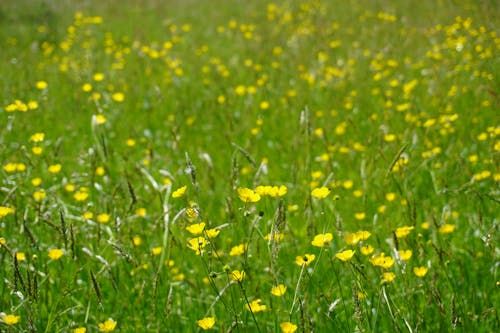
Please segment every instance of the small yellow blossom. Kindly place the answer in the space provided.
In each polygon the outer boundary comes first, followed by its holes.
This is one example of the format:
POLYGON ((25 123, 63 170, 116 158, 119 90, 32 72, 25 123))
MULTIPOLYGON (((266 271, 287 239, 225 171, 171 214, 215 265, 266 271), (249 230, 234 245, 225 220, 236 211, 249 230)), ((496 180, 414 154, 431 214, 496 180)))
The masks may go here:
POLYGON ((36 88, 40 90, 43 90, 47 88, 48 86, 47 82, 45 81, 37 81, 36 84, 36 88))
POLYGON ((0 206, 0 218, 6 216, 6 215, 14 213, 15 210, 14 209, 10 207, 0 206))
POLYGON ((141 208, 137 208, 135 212, 136 216, 143 217, 145 217, 147 215, 147 211, 146 208, 140 207, 141 208))
POLYGON ((455 225, 453 224, 445 224, 441 226, 438 231, 442 234, 448 234, 453 232, 455 228, 455 225))
POLYGON ((48 167, 48 171, 53 174, 56 174, 60 172, 62 168, 61 164, 53 164, 55 165, 51 165, 48 167))
POLYGON ((189 239, 188 242, 188 247, 196 252, 197 255, 200 255, 203 251, 204 248, 207 244, 207 240, 203 237, 194 237, 196 238, 189 239))
POLYGON ((320 247, 328 246, 328 244, 332 241, 333 237, 334 236, 330 233, 326 233, 324 234, 320 234, 316 235, 311 243, 313 246, 320 247))
POLYGON ((105 170, 104 167, 100 166, 96 168, 95 173, 98 176, 103 176, 105 174, 105 170))
POLYGON ((26 256, 25 253, 21 252, 17 252, 16 254, 16 258, 18 262, 26 260, 26 256))
POLYGON ((384 272, 382 275, 383 280, 386 282, 392 282, 395 278, 396 276, 394 272, 384 272))
POLYGON ((102 213, 98 215, 97 216, 97 222, 104 224, 109 222, 111 217, 110 216, 110 215, 106 213, 102 213))
POLYGON ((248 188, 238 188, 237 190, 240 200, 246 203, 250 202, 251 203, 257 202, 260 200, 261 196, 253 190, 248 188))
POLYGON ((272 295, 279 297, 284 295, 286 291, 287 287, 282 284, 277 285, 279 286, 272 287, 271 292, 272 295))
POLYGON ((397 238, 405 238, 410 232, 410 231, 414 229, 414 227, 412 226, 403 226, 405 227, 400 227, 396 229, 395 233, 397 238))
POLYGON ((151 249, 151 253, 155 256, 156 256, 161 254, 163 249, 161 248, 163 247, 155 247, 151 249))
POLYGON ((139 236, 134 236, 132 239, 132 241, 134 245, 135 247, 136 245, 136 247, 141 245, 142 243, 142 238, 139 236))
POLYGON ((213 317, 206 317, 197 321, 197 325, 204 330, 207 330, 213 327, 215 323, 215 318, 213 317))
POLYGON ((310 265, 313 260, 314 262, 315 256, 314 254, 304 254, 306 255, 296 257, 295 263, 300 266, 304 265, 306 266, 310 265))
POLYGON ((340 252, 335 255, 336 258, 344 262, 349 261, 354 255, 356 251, 349 250, 345 250, 345 251, 340 252))
POLYGON ((76 201, 83 201, 87 199, 89 195, 88 192, 79 190, 80 191, 75 192, 73 196, 76 201))
POLYGON ((44 200, 46 196, 46 192, 43 190, 39 190, 41 191, 35 191, 33 194, 33 196, 34 200, 38 202, 44 200))
POLYGON ((263 301, 261 299, 257 299, 245 305, 245 308, 250 311, 254 313, 259 313, 257 312, 265 311, 267 308, 267 306, 260 303, 263 301))
POLYGON ((100 331, 105 332, 112 332, 115 328, 117 324, 117 322, 110 318, 102 323, 99 323, 98 326, 100 331))
POLYGON ((105 123, 106 123, 107 120, 105 116, 101 114, 97 114, 92 116, 92 123, 95 123, 97 125, 101 125, 105 123))
POLYGON ((330 189, 326 187, 320 187, 312 190, 311 195, 312 196, 315 198, 320 199, 326 198, 329 194, 330 193, 330 189))
POLYGON ((387 269, 393 266, 395 261, 392 257, 386 257, 384 253, 380 253, 382 254, 372 256, 372 258, 370 260, 371 263, 375 266, 381 267, 385 269, 387 269))
POLYGON ((200 222, 202 223, 194 224, 190 225, 186 227, 186 230, 192 234, 196 236, 201 234, 202 233, 204 229, 206 224, 204 222, 200 222))
POLYGON ((209 239, 213 239, 217 237, 220 232, 220 230, 218 229, 212 228, 214 229, 210 229, 206 230, 206 235, 209 239))
POLYGON ((33 153, 33 154, 37 155, 41 155, 43 151, 43 148, 38 146, 35 146, 31 148, 31 149, 33 153))
POLYGON ((366 214, 363 212, 357 212, 359 213, 355 213, 354 216, 356 220, 362 220, 366 218, 366 214))
POLYGON ((230 256, 239 256, 245 253, 245 252, 247 248, 247 244, 243 244, 245 243, 237 245, 233 247, 232 247, 229 253, 230 256))
POLYGON ((183 197, 187 189, 187 186, 183 186, 179 188, 172 193, 172 198, 178 198, 183 197))
POLYGON ((124 94, 120 92, 115 92, 117 93, 113 93, 111 97, 113 101, 118 102, 123 102, 125 98, 125 95, 124 94))
POLYGON ((17 324, 20 320, 20 316, 18 316, 11 314, 7 314, 9 315, 2 315, 2 317, 1 318, 3 323, 7 325, 12 325, 17 324))
POLYGON ((419 277, 423 277, 427 274, 428 270, 428 268, 424 266, 420 266, 422 267, 415 267, 413 270, 414 274, 419 277))
POLYGON ((230 273, 230 277, 233 281, 242 282, 246 274, 243 270, 239 271, 240 270, 234 270, 230 273))
POLYGON ((86 333, 86 328, 84 327, 77 327, 79 328, 75 328, 73 331, 73 333, 86 333))
POLYGON ((412 250, 399 250, 398 253, 399 256, 402 261, 406 261, 410 259, 412 256, 412 250))
POLYGON ((38 143, 43 141, 45 137, 45 134, 42 132, 37 132, 39 133, 34 133, 34 134, 30 136, 30 141, 33 142, 38 143))
POLYGON ((284 322, 280 323, 280 328, 282 333, 293 333, 297 330, 297 326, 290 322, 284 322))
POLYGON ((369 245, 365 245, 360 248, 361 253, 366 256, 370 255, 374 250, 373 246, 369 245))
POLYGON ((49 258, 53 260, 57 260, 61 258, 63 256, 64 252, 60 249, 50 249, 48 253, 49 258))

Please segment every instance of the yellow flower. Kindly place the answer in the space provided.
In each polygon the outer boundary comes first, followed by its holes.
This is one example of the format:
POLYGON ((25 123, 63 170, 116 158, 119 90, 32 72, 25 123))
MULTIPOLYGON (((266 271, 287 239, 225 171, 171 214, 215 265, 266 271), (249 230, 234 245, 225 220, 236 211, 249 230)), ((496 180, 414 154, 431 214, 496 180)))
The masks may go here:
POLYGON ((326 233, 324 234, 320 234, 316 235, 311 243, 314 246, 318 247, 322 247, 326 246, 332 241, 333 237, 334 236, 330 233, 326 233))
POLYGON ((132 239, 132 241, 134 245, 135 247, 136 245, 136 247, 141 245, 142 244, 142 240, 140 236, 134 236, 132 239))
POLYGON ((123 102, 125 98, 125 95, 124 94, 120 92, 113 93, 111 97, 113 101, 118 102, 123 102))
POLYGON ((412 250, 399 250, 398 253, 399 256, 402 261, 406 261, 410 259, 412 256, 412 250))
POLYGON ((282 333, 293 333, 297 330, 297 326, 290 322, 284 322, 280 323, 280 328, 282 333))
POLYGON ((258 202, 260 200, 261 196, 253 190, 248 188, 238 188, 237 190, 240 200, 246 203, 251 202, 251 203, 256 202, 258 202))
POLYGON ((43 150, 43 148, 37 146, 33 146, 31 150, 32 150, 33 154, 38 155, 42 154, 43 150))
POLYGON ((136 209, 135 214, 140 217, 145 217, 147 213, 147 210, 145 208, 141 207, 136 209))
POLYGON ((61 258, 63 256, 64 252, 60 249, 50 249, 48 253, 49 258, 53 260, 57 260, 61 258))
POLYGON ((363 212, 357 212, 359 213, 355 213, 354 216, 356 220, 362 220, 366 218, 366 214, 363 212))
POLYGON ((371 254, 374 250, 373 246, 369 245, 365 245, 360 248, 361 253, 366 256, 371 254))
POLYGON ((318 199, 322 199, 327 197, 329 195, 330 191, 330 189, 326 187, 320 187, 312 190, 311 195, 312 196, 318 199))
POLYGON ((102 81, 104 78, 104 74, 102 73, 95 73, 93 76, 93 80, 96 81, 102 81))
POLYGON ((383 280, 386 282, 392 282, 395 278, 396 276, 394 272, 384 272, 382 275, 383 280))
POLYGON ((203 252, 203 248, 207 245, 207 240, 203 237, 197 237, 188 240, 188 247, 196 252, 197 255, 199 255, 203 252))
POLYGON ((307 266, 311 264, 312 260, 313 262, 315 258, 315 255, 313 254, 306 254, 303 256, 297 256, 295 261, 297 265, 301 266, 303 265, 307 266))
POLYGON ((79 191, 75 192, 73 196, 76 201, 83 201, 87 199, 89 195, 88 192, 79 190, 81 191, 79 191))
POLYGON ((422 267, 415 267, 413 270, 414 274, 419 277, 423 277, 427 274, 428 270, 428 268, 424 266, 420 266, 422 267))
POLYGON ((272 287, 271 292, 272 295, 279 297, 284 295, 286 291, 287 287, 282 284, 277 285, 279 286, 272 287))
POLYGON ((7 314, 9 315, 2 315, 2 317, 1 318, 3 323, 7 325, 12 325, 17 324, 20 320, 20 316, 18 316, 11 314, 7 314))
POLYGON ((115 328, 117 324, 117 322, 110 318, 111 319, 106 320, 105 322, 101 323, 98 324, 99 330, 105 332, 112 332, 115 328))
POLYGON ((185 192, 186 192, 187 186, 183 186, 179 188, 172 193, 172 198, 179 198, 183 196, 184 196, 185 192))
POLYGON ((9 214, 11 214, 15 211, 14 209, 10 207, 0 206, 0 218, 5 216, 9 214))
POLYGON ((35 201, 42 201, 46 196, 46 192, 43 190, 39 190, 41 191, 36 191, 33 193, 33 197, 35 201))
POLYGON ((97 215, 97 222, 104 224, 109 222, 110 218, 110 215, 106 213, 102 213, 102 214, 97 215))
POLYGON ((86 328, 84 327, 78 327, 80 328, 75 328, 73 331, 73 333, 86 333, 86 328))
POLYGON ((215 323, 215 318, 213 317, 206 317, 197 321, 198 326, 204 330, 207 330, 213 327, 215 323))
POLYGON ((61 164, 53 164, 55 165, 51 165, 48 167, 48 171, 53 174, 56 174, 60 172, 62 167, 61 164))
POLYGON ((192 234, 196 236, 201 234, 202 233, 204 229, 206 224, 203 222, 200 223, 191 225, 186 227, 186 230, 192 234))
POLYGON ((162 253, 162 249, 163 251, 162 247, 153 247, 151 251, 154 256, 156 256, 162 253))
POLYGON ((230 278, 234 281, 240 282, 243 281, 244 278, 246 274, 243 270, 241 271, 237 270, 233 270, 230 274, 230 278))
POLYGON ((101 125, 105 123, 106 123, 107 120, 105 116, 101 114, 97 114, 92 116, 92 123, 96 125, 101 125))
POLYGON ((103 176, 105 174, 105 170, 104 167, 100 166, 96 168, 95 173, 95 174, 99 176, 103 176))
POLYGON ((39 133, 34 133, 34 134, 30 136, 30 141, 33 142, 37 143, 43 141, 45 137, 45 134, 42 132, 37 132, 39 133))
POLYGON ((232 256, 239 256, 245 253, 245 252, 247 248, 247 244, 242 243, 231 248, 229 255, 232 256))
POLYGON ((370 260, 371 263, 375 266, 381 267, 385 269, 387 269, 393 266, 395 261, 394 260, 392 257, 386 257, 384 253, 380 253, 382 254, 372 256, 372 257, 370 260))
POLYGON ((404 226, 396 229, 395 233, 397 238, 405 238, 410 232, 410 231, 414 229, 414 227, 412 226, 404 226))
POLYGON ((26 260, 26 256, 25 253, 21 252, 17 252, 16 254, 16 258, 18 262, 21 261, 22 261, 26 260))
POLYGON ((209 239, 213 239, 217 237, 217 236, 220 232, 220 230, 216 229, 208 229, 207 231, 206 229, 206 234, 209 239))
POLYGON ((261 299, 257 299, 245 305, 245 308, 250 311, 254 313, 258 313, 259 312, 264 311, 268 308, 266 307, 268 306, 260 304, 262 300, 261 299))
POLYGON ((43 81, 37 81, 36 84, 36 88, 40 90, 43 90, 47 88, 48 86, 47 82, 43 81))
POLYGON ((340 252, 335 255, 335 257, 344 262, 348 261, 352 258, 356 251, 349 250, 345 250, 345 251, 340 252))
POLYGON ((438 229, 439 233, 444 234, 448 234, 453 232, 455 228, 455 225, 453 224, 445 224, 438 229))

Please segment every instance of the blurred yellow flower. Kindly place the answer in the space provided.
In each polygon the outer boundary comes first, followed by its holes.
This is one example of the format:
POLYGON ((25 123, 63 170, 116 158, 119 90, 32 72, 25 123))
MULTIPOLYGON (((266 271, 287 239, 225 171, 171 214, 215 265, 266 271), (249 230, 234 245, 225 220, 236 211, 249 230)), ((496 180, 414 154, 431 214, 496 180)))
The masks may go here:
POLYGON ((314 246, 318 247, 322 247, 326 246, 332 241, 333 237, 334 236, 330 233, 326 233, 324 234, 320 234, 316 235, 311 243, 314 246))
POLYGON ((445 224, 441 226, 438 231, 442 234, 448 234, 453 232, 455 228, 455 225, 453 224, 445 224))
POLYGON ((383 280, 386 282, 392 282, 395 278, 396 276, 394 272, 384 272, 382 275, 383 280))
POLYGON ((246 274, 245 273, 243 270, 239 271, 240 270, 233 270, 230 274, 230 278, 235 281, 239 282, 243 281, 244 278, 246 274))
POLYGON ((257 202, 260 200, 261 196, 253 190, 248 188, 238 188, 237 190, 240 200, 246 203, 250 202, 251 203, 257 202))
POLYGON ((45 81, 37 81, 36 84, 36 88, 40 90, 43 90, 47 88, 48 86, 47 82, 45 81))
POLYGON ((2 322, 7 325, 12 325, 17 324, 20 320, 20 316, 18 316, 11 314, 5 315, 5 314, 1 316, 2 322))
POLYGON ((196 236, 201 234, 202 233, 204 229, 206 224, 204 222, 200 222, 202 223, 194 224, 190 225, 186 227, 186 230, 192 234, 196 236))
POLYGON ((399 250, 398 253, 399 256, 402 261, 406 261, 410 259, 412 256, 412 250, 399 250))
POLYGON ((104 224, 109 222, 111 217, 110 216, 110 215, 106 213, 102 213, 98 215, 97 214, 96 220, 97 218, 97 222, 104 224))
POLYGON ((415 267, 413 270, 414 274, 419 277, 423 277, 427 274, 428 270, 428 268, 424 266, 420 266, 422 267, 415 267))
POLYGON ((117 324, 117 322, 110 318, 102 323, 99 323, 98 326, 100 331, 105 332, 112 332, 115 328, 117 324))
POLYGON ((284 295, 286 291, 287 287, 282 284, 277 285, 279 286, 272 287, 271 292, 272 295, 279 297, 284 295))
POLYGON ((215 318, 213 317, 206 317, 197 321, 197 325, 204 330, 207 330, 213 327, 215 323, 215 318))
POLYGON ((313 260, 314 262, 315 256, 314 254, 304 254, 306 255, 296 257, 295 263, 300 266, 304 265, 306 266, 310 265, 313 260))
POLYGON ((254 313, 259 313, 257 312, 265 311, 267 308, 267 306, 260 303, 263 301, 261 299, 257 299, 255 300, 254 300, 248 304, 245 305, 245 308, 250 311, 254 313))
POLYGON ((293 333, 297 330, 297 326, 290 322, 284 322, 280 323, 280 328, 282 333, 293 333))
POLYGON ((414 227, 412 226, 404 226, 396 229, 395 233, 397 238, 405 238, 410 232, 410 231, 414 229, 414 227))
POLYGON ((61 258, 63 256, 64 252, 60 249, 50 249, 48 253, 49 258, 53 260, 57 260, 61 258))
POLYGON ((245 253, 245 252, 247 248, 247 244, 243 243, 232 247, 229 253, 230 256, 239 256, 245 253))
POLYGON ((48 167, 48 171, 53 174, 56 174, 60 172, 62 168, 61 164, 53 164, 55 165, 51 165, 48 167))
POLYGON ((113 93, 111 97, 113 101, 118 102, 123 102, 125 98, 125 95, 124 94, 120 92, 115 92, 117 93, 113 93))
POLYGON ((73 333, 86 333, 86 328, 84 327, 77 327, 79 328, 75 328, 73 331, 73 333))
POLYGON ((172 193, 172 198, 178 198, 183 197, 187 189, 187 186, 183 186, 179 188, 172 193))
POLYGON ((326 187, 320 187, 312 190, 311 195, 312 196, 315 198, 320 199, 326 198, 329 194, 330 193, 330 189, 326 187))
POLYGON ((344 250, 346 251, 338 252, 335 256, 336 258, 344 262, 349 261, 354 255, 356 251, 348 250, 344 250))
POLYGON ((188 247, 196 252, 197 255, 200 255, 203 251, 204 248, 207 244, 207 240, 203 237, 194 237, 196 238, 189 239, 188 242, 188 247))

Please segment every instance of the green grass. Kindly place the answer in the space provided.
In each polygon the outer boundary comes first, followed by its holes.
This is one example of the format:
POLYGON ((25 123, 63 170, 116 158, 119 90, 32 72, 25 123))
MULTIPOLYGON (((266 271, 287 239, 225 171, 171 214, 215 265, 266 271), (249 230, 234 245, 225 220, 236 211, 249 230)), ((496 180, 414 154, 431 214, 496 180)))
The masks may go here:
POLYGON ((291 322, 298 332, 496 332, 500 326, 498 223, 500 164, 499 83, 499 5, 494 1, 421 1, 417 3, 393 1, 228 1, 28 1, 9 1, 0 7, 0 147, 0 259, 3 282, 0 286, 0 331, 17 332, 98 332, 109 317, 115 321, 117 332, 200 332, 199 319, 215 317, 212 332, 286 332, 285 322, 291 322), (238 189, 260 190, 259 185, 286 186, 286 194, 261 196, 256 202, 243 202, 238 189), (205 231, 193 236, 185 227, 205 222, 205 231), (248 303, 260 299, 264 311, 248 311, 248 303), (345 263, 336 256, 346 250, 356 251, 345 263), (309 266, 295 262, 307 254, 315 255, 309 266), (281 284, 287 288, 282 296, 272 295, 271 289, 281 284), (63 257, 49 258, 49 249, 62 249, 63 257), (234 270, 246 272, 242 282, 232 279, 234 270), (403 261, 398 251, 411 250, 411 258, 403 261), (413 273, 420 266, 428 269, 424 277, 413 273), (314 240, 328 232, 322 248, 314 240), (8 315, 19 316, 17 323, 8 325, 8 315), (215 228, 220 234, 210 239, 207 231, 215 228), (205 247, 197 255, 197 241, 205 247), (42 80, 48 87, 36 88, 42 80), (400 232, 410 226, 408 236, 400 232), (326 197, 315 196, 319 189, 326 197), (176 195, 186 185, 186 193, 176 195))

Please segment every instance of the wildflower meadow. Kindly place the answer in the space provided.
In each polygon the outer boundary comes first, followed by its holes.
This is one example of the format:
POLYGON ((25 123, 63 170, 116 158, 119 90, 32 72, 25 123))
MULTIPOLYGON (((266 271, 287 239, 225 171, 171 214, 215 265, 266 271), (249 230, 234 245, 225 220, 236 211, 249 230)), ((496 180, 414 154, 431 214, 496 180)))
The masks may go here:
POLYGON ((498 1, 224 0, 131 0, 115 1, 3 0, 0 11, 0 332, 392 332, 500 332, 500 106, 500 35, 500 7, 498 1))

